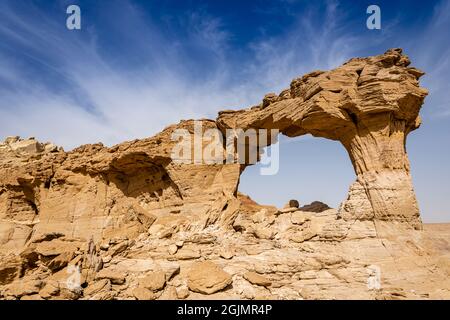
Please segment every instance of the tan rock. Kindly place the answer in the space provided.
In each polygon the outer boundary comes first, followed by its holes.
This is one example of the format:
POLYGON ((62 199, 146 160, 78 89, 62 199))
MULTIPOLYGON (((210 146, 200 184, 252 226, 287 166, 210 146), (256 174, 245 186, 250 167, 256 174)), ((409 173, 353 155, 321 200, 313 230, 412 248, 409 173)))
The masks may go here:
POLYGON ((184 241, 182 240, 175 242, 175 245, 179 248, 183 247, 184 243, 184 241))
POLYGON ((57 281, 48 281, 45 285, 39 292, 39 294, 42 298, 47 299, 48 299, 59 294, 60 290, 59 285, 57 281))
POLYGON ((73 288, 61 287, 60 290, 59 296, 58 298, 65 300, 76 300, 80 298, 82 292, 81 289, 77 288, 73 288))
POLYGON ((187 248, 183 248, 179 250, 178 250, 175 256, 176 259, 181 260, 186 260, 197 259, 201 257, 200 252, 192 249, 187 248))
POLYGON ((294 224, 301 225, 305 223, 306 222, 311 220, 311 215, 300 211, 296 211, 291 213, 291 222, 294 224))
POLYGON ((265 239, 270 240, 274 238, 275 234, 273 230, 273 229, 266 227, 255 227, 253 233, 257 238, 261 239, 265 239))
POLYGON ((116 298, 118 294, 118 292, 114 291, 100 291, 89 298, 89 300, 112 300, 116 298))
POLYGON ((7 289, 8 294, 19 298, 26 295, 38 294, 43 285, 43 282, 39 280, 22 280, 9 285, 7 289))
POLYGON ((139 300, 153 300, 157 299, 157 295, 150 290, 146 289, 147 288, 138 287, 133 290, 133 294, 136 299, 139 300))
POLYGON ((72 260, 74 256, 74 252, 72 251, 68 251, 70 252, 64 252, 55 257, 56 258, 51 259, 47 265, 49 268, 56 271, 61 269, 68 265, 68 263, 72 260))
POLYGON ((159 294, 160 294, 159 299, 162 300, 176 300, 177 298, 177 292, 175 287, 170 285, 167 285, 164 291, 160 291, 159 294))
POLYGON ((108 279, 104 279, 91 283, 83 292, 85 297, 86 296, 91 296, 96 294, 101 291, 106 292, 110 291, 111 289, 111 281, 108 279))
POLYGON ((294 212, 300 210, 296 207, 288 207, 286 208, 281 209, 275 214, 282 214, 294 212))
POLYGON ((218 266, 212 262, 208 261, 196 263, 191 269, 188 274, 188 286, 191 291, 197 292, 205 294, 212 294, 225 288, 232 283, 232 279, 230 275, 224 271, 218 266))
POLYGON ((40 152, 44 151, 43 147, 44 146, 34 139, 27 139, 25 140, 20 140, 13 142, 9 143, 10 148, 15 151, 30 154, 40 153, 40 152))
POLYGON ((257 285, 267 287, 271 285, 271 281, 265 277, 255 272, 247 272, 242 276, 251 283, 257 285))
POLYGON ((169 254, 173 255, 177 253, 178 249, 178 246, 174 244, 170 245, 169 244, 168 250, 169 254))
POLYGON ((55 239, 50 241, 45 241, 37 243, 35 248, 35 252, 45 257, 55 257, 62 254, 69 255, 74 253, 78 248, 78 243, 69 241, 66 241, 58 239, 55 239))
POLYGON ((55 144, 51 143, 47 143, 49 144, 45 144, 44 148, 44 152, 56 152, 58 151, 58 147, 55 144))
POLYGON ((164 272, 158 271, 160 272, 152 272, 148 274, 143 278, 139 280, 139 284, 141 288, 142 287, 154 292, 158 291, 163 289, 166 283, 166 276, 164 272))
POLYGON ((129 245, 128 241, 124 241, 115 245, 108 249, 108 252, 111 257, 113 257, 121 253, 127 249, 129 245))
POLYGON ((186 287, 184 286, 176 289, 176 294, 178 299, 186 299, 190 294, 189 289, 186 287))
POLYGON ((101 271, 97 273, 95 278, 99 280, 104 279, 108 279, 110 280, 112 284, 116 284, 120 285, 124 283, 125 283, 125 279, 126 275, 124 272, 113 270, 115 269, 102 269, 101 271))
POLYGON ((0 285, 2 285, 10 283, 15 279, 19 277, 21 272, 23 263, 22 259, 19 258, 21 257, 12 256, 8 256, 10 257, 4 258, 0 264, 0 285))

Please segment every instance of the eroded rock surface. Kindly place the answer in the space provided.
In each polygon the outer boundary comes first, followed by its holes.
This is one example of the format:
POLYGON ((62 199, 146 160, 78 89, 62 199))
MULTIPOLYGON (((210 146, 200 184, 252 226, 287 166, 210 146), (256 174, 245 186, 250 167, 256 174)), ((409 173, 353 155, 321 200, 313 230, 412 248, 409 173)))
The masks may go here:
MULTIPOLYGON (((108 148, 101 144, 85 145, 68 152, 51 144, 43 144, 33 139, 7 138, 0 146, 0 299, 137 299, 141 300, 222 298, 255 299, 311 299, 350 298, 375 299, 408 298, 450 298, 450 246, 447 226, 423 229, 412 185, 405 145, 407 134, 420 126, 419 110, 427 93, 417 82, 422 72, 409 66, 409 59, 397 48, 378 56, 353 59, 335 70, 313 72, 291 82, 290 88, 279 93, 266 95, 260 105, 245 110, 221 112, 217 120, 202 120, 202 130, 217 129, 223 134, 229 129, 278 129, 287 136, 312 135, 340 141, 349 153, 357 178, 338 211, 318 202, 303 206, 292 200, 286 208, 263 206, 237 192, 240 175, 247 165, 235 163, 185 162, 173 161, 172 152, 177 142, 171 135, 180 128, 193 138, 196 125, 192 119, 170 126, 152 138, 127 142, 108 148)), ((212 142, 204 140, 203 149, 212 142)))

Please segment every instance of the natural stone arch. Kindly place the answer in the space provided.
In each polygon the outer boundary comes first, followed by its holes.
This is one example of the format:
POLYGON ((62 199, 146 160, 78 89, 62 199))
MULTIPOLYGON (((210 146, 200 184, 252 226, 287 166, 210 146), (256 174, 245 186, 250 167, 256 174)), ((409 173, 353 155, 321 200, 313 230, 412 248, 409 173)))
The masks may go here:
POLYGON ((245 110, 220 112, 217 121, 218 127, 224 131, 229 128, 247 129, 252 128, 279 129, 282 134, 292 137, 309 133, 315 136, 340 141, 350 156, 357 178, 355 183, 351 186, 348 198, 341 206, 338 214, 346 219, 358 219, 395 220, 409 223, 415 227, 420 227, 420 216, 410 174, 410 168, 405 146, 407 134, 420 126, 419 111, 428 91, 419 86, 418 80, 424 73, 414 67, 407 67, 410 63, 409 58, 402 54, 402 49, 392 49, 379 56, 351 59, 339 68, 327 72, 315 71, 292 81, 290 88, 278 94, 267 94, 261 104, 245 110))
MULTIPOLYGON (((29 241, 51 232, 78 237, 100 239, 125 231, 131 237, 129 229, 135 230, 133 237, 150 228, 150 234, 169 234, 174 231, 199 232, 212 225, 230 229, 240 210, 241 203, 237 197, 239 178, 246 164, 234 163, 177 163, 171 154, 177 142, 172 135, 177 130, 184 130, 188 136, 195 136, 196 120, 187 120, 168 127, 153 137, 126 142, 109 148, 99 144, 81 146, 67 153, 51 145, 39 143, 33 139, 23 140, 13 137, 0 144, 0 218, 3 222, 0 229, 1 251, 19 251, 29 241)), ((409 60, 400 49, 392 49, 379 56, 352 59, 340 67, 327 72, 315 71, 292 81, 290 88, 279 93, 266 95, 260 105, 245 110, 220 112, 217 120, 202 120, 202 132, 208 129, 219 130, 226 136, 227 129, 278 129, 283 134, 290 137, 306 134, 340 141, 350 156, 357 178, 339 211, 339 217, 350 220, 399 221, 417 227, 421 226, 418 207, 412 184, 405 146, 407 134, 420 126, 419 110, 428 91, 419 86, 418 78, 424 73, 408 66, 409 60)))

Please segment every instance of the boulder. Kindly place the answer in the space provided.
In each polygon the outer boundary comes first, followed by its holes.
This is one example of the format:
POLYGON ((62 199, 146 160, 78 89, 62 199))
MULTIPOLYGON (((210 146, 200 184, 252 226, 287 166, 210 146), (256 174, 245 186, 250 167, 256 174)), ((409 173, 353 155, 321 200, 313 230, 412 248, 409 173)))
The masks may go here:
POLYGON ((157 299, 157 295, 150 290, 146 289, 147 288, 138 287, 133 290, 133 296, 138 300, 153 300, 157 299))
POLYGON ((51 270, 56 271, 61 269, 68 265, 68 264, 74 257, 74 252, 72 251, 68 251, 60 254, 48 262, 47 265, 51 270))
POLYGON ((45 299, 49 299, 54 296, 56 296, 59 294, 60 290, 59 283, 56 281, 47 281, 44 287, 39 291, 39 295, 43 298, 45 299))
POLYGON ((11 283, 21 275, 23 266, 23 260, 19 257, 13 256, 9 256, 7 257, 3 257, 2 261, 0 264, 0 285, 3 285, 11 283))
POLYGON ((18 281, 13 283, 8 286, 7 291, 8 295, 10 295, 19 298, 26 295, 30 295, 39 293, 40 290, 44 284, 42 281, 38 280, 24 280, 22 281, 18 281))
POLYGON ((209 295, 222 290, 232 283, 232 279, 230 275, 217 265, 210 261, 206 261, 200 262, 194 264, 188 274, 188 286, 191 291, 197 292, 209 295))
POLYGON ((163 289, 166 283, 166 275, 163 271, 159 271, 157 272, 153 272, 149 273, 143 278, 139 280, 139 286, 143 288, 145 288, 154 292, 159 291, 163 289))
POLYGON ((178 299, 186 299, 190 294, 189 290, 186 286, 182 286, 182 287, 176 289, 176 295, 178 299))
POLYGON ((183 247, 184 248, 179 249, 175 255, 174 254, 173 258, 171 257, 168 259, 172 259, 174 258, 177 260, 186 260, 197 259, 201 257, 200 252, 197 250, 192 249, 183 247))
POLYGON ((123 272, 112 269, 103 269, 97 273, 95 279, 97 280, 106 279, 110 280, 112 284, 115 284, 120 285, 125 283, 125 280, 126 274, 123 272))
POLYGON ((91 296, 96 294, 100 292, 104 292, 112 290, 111 289, 111 283, 110 279, 103 279, 99 280, 89 284, 87 288, 83 290, 84 296, 91 296))
POLYGON ((169 254, 173 255, 177 253, 178 249, 178 246, 175 244, 170 245, 168 246, 168 250, 169 254))
POLYGON ((15 151, 30 154, 34 154, 39 153, 44 151, 43 145, 36 140, 34 139, 28 139, 26 140, 20 140, 13 142, 9 144, 10 148, 15 151))

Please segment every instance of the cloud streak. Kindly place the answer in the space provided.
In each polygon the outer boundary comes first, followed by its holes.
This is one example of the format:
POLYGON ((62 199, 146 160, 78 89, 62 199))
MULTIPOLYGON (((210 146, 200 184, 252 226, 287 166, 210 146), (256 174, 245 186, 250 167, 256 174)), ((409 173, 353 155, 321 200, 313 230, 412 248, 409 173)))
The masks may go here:
MULTIPOLYGON (((109 15, 116 17, 115 24, 98 29, 95 24, 78 33, 68 31, 36 6, 16 7, 10 0, 1 4, 0 36, 6 40, 0 48, 0 56, 11 56, 15 51, 23 60, 32 60, 35 70, 26 70, 27 66, 11 59, 2 59, 0 78, 4 85, 0 89, 3 97, 0 106, 2 121, 0 136, 18 134, 26 136, 35 135, 45 140, 52 140, 68 148, 99 140, 112 144, 123 140, 150 136, 169 124, 183 118, 214 117, 217 111, 227 106, 240 107, 257 102, 267 90, 279 90, 288 85, 289 79, 308 71, 310 67, 319 66, 325 68, 336 65, 351 54, 351 50, 321 50, 327 44, 336 48, 351 41, 350 37, 336 36, 339 30, 335 30, 337 3, 331 3, 327 8, 328 27, 318 34, 313 31, 317 28, 310 24, 317 16, 299 17, 289 33, 281 38, 261 39, 250 44, 245 55, 237 57, 230 54, 229 41, 231 36, 218 17, 212 17, 201 11, 188 12, 181 22, 185 29, 184 39, 179 39, 163 32, 131 2, 111 2, 109 15), (115 57, 104 46, 100 31, 114 30, 115 57)), ((98 24, 112 23, 100 16, 98 24)))

